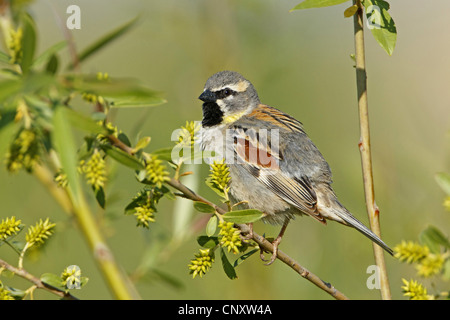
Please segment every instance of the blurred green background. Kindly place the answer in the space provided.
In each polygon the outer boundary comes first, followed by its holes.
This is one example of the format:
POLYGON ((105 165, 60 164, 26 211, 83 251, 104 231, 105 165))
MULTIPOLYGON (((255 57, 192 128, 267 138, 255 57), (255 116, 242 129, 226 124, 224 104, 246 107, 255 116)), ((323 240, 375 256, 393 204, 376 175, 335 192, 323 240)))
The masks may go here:
MULTIPOLYGON (((289 12, 300 0, 177 0, 156 1, 80 0, 75 3, 81 7, 81 29, 71 31, 79 51, 105 33, 141 14, 141 21, 133 30, 87 61, 82 67, 83 72, 108 72, 111 77, 136 77, 150 87, 165 93, 168 103, 151 109, 132 108, 118 110, 114 123, 132 137, 148 135, 153 138, 148 150, 169 146, 172 131, 190 120, 201 120, 201 102, 197 99, 207 78, 217 71, 228 69, 240 72, 255 85, 263 103, 279 108, 299 119, 332 168, 335 192, 354 215, 367 224, 358 146, 359 136, 355 72, 349 55, 354 52, 352 19, 344 19, 343 14, 349 3, 328 8, 289 12), (136 131, 138 121, 146 122, 136 131)), ((380 209, 383 240, 392 247, 404 239, 416 240, 420 232, 430 223, 450 235, 450 215, 442 206, 444 194, 434 180, 435 172, 450 171, 449 161, 450 95, 449 23, 450 1, 436 0, 429 6, 418 0, 391 0, 391 13, 397 25, 398 39, 393 56, 389 58, 366 29, 366 40, 370 117, 376 201, 380 209)), ((136 229, 134 217, 123 215, 123 209, 141 187, 135 180, 132 171, 119 167, 106 191, 111 200, 105 212, 98 210, 108 242, 125 271, 132 273, 143 260, 177 279, 170 285, 150 273, 135 284, 143 299, 327 299, 331 298, 278 261, 269 267, 264 266, 256 255, 237 268, 239 279, 231 281, 224 275, 218 255, 213 269, 202 278, 191 279, 187 267, 198 247, 195 238, 203 229, 175 242, 180 216, 198 218, 200 214, 189 212, 190 202, 180 204, 165 199, 161 201, 156 221, 149 230, 136 229)), ((72 293, 81 299, 107 299, 112 298, 79 231, 38 182, 23 172, 11 176, 3 167, 0 171, 0 218, 15 215, 28 225, 48 216, 57 224, 57 231, 36 260, 25 259, 25 268, 36 275, 48 272, 59 274, 67 265, 76 264, 89 279, 87 286, 72 293)), ((317 275, 353 299, 379 299, 379 291, 366 288, 367 268, 374 263, 371 242, 355 231, 335 223, 325 226, 305 217, 296 219, 288 228, 280 248, 317 275)), ((74 1, 34 1, 31 10, 39 31, 38 53, 64 38, 57 19, 67 20, 66 8, 74 1)), ((415 277, 415 269, 386 256, 393 299, 402 299, 401 278, 415 277)), ((194 168, 198 181, 184 180, 210 199, 217 199, 203 184, 209 168, 204 164, 194 168)), ((255 223, 255 232, 275 237, 279 228, 255 223)), ((18 256, 3 245, 0 250, 1 258, 14 263, 18 256)), ((21 279, 10 279, 9 285, 26 288, 29 284, 21 279)), ((51 294, 37 292, 36 298, 54 298, 51 294)), ((69 56, 66 48, 61 57, 67 61, 69 56)))

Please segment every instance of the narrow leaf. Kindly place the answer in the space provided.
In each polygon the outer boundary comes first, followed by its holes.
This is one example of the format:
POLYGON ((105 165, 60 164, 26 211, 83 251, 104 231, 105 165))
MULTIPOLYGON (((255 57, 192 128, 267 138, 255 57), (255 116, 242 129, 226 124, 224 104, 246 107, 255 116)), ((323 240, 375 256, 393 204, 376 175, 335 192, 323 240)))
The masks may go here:
POLYGON ((254 249, 244 254, 237 259, 235 261, 233 265, 235 267, 236 267, 242 263, 244 261, 255 253, 261 251, 258 249, 254 249))
POLYGON ((327 7, 337 5, 348 1, 350 0, 304 0, 304 1, 296 6, 292 9, 291 8, 290 12, 297 10, 313 8, 327 7))
POLYGON ((40 64, 48 63, 48 62, 51 58, 51 57, 64 48, 67 44, 68 43, 64 40, 53 45, 47 49, 38 57, 33 61, 32 66, 35 67, 42 65, 40 64))
POLYGON ((97 202, 102 209, 105 209, 106 202, 104 189, 101 187, 96 190, 94 188, 95 197, 97 201, 97 202))
MULTIPOLYGON (((107 45, 109 44, 121 36, 135 25, 138 20, 138 16, 118 28, 105 35, 95 42, 82 51, 78 56, 78 61, 81 62, 85 60, 107 45)), ((73 68, 73 65, 70 65, 69 68, 73 68)))
POLYGON ((450 195, 450 174, 446 173, 439 173, 435 175, 435 178, 437 182, 444 192, 448 195, 450 195))
POLYGON ((215 208, 208 204, 202 202, 196 201, 195 201, 193 205, 196 210, 203 213, 215 213, 215 208))
POLYGON ((429 226, 428 228, 421 232, 419 236, 420 242, 428 246, 433 253, 439 253, 440 251, 440 246, 444 246, 446 249, 450 249, 450 243, 448 239, 440 230, 433 226, 429 226))
POLYGON ((71 125, 72 125, 82 130, 84 130, 91 133, 98 134, 105 134, 108 132, 107 131, 104 127, 100 125, 90 118, 85 116, 79 112, 77 112, 71 109, 67 108, 66 113, 66 114, 71 125))
POLYGON ((367 22, 368 28, 371 30, 372 34, 381 47, 391 56, 393 52, 396 44, 397 35, 397 31, 394 21, 388 12, 389 8, 389 3, 383 0, 365 0, 364 4, 366 12, 367 22))
POLYGON ((31 16, 25 13, 22 18, 23 27, 22 50, 22 58, 20 62, 21 69, 24 74, 28 73, 28 71, 32 63, 34 56, 36 45, 36 29, 35 24, 31 16))
POLYGON ((62 168, 67 175, 68 187, 74 197, 74 202, 75 200, 79 206, 82 199, 82 190, 77 171, 77 150, 71 127, 69 124, 69 118, 67 114, 67 107, 63 106, 58 106, 54 112, 53 121, 54 130, 53 131, 52 140, 57 151, 60 157, 62 168))
POLYGON ((224 250, 221 248, 220 247, 220 252, 222 264, 224 270, 229 279, 231 279, 232 280, 237 278, 237 275, 234 268, 229 261, 224 250))
POLYGON ((125 152, 121 150, 111 146, 107 145, 101 145, 102 149, 112 158, 122 164, 136 170, 143 170, 144 166, 139 160, 125 152))
POLYGON ((7 54, 1 51, 0 52, 0 62, 6 63, 9 64, 10 60, 10 56, 7 54))
POLYGON ((253 209, 248 209, 244 210, 232 211, 226 213, 222 216, 225 221, 230 222, 241 224, 246 223, 251 223, 256 221, 262 218, 264 215, 261 211, 253 209))

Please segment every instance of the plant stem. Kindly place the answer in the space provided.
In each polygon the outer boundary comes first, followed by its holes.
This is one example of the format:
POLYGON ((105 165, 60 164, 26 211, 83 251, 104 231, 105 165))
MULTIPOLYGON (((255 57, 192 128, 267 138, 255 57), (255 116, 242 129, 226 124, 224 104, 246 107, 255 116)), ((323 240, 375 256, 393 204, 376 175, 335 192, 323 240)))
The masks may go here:
POLYGON ((40 279, 29 273, 26 270, 17 268, 9 264, 5 260, 0 259, 0 266, 5 269, 29 281, 35 285, 37 289, 43 289, 52 293, 64 299, 71 300, 78 300, 69 293, 64 291, 47 285, 40 280, 40 279))
POLYGON ((77 201, 72 201, 72 196, 57 186, 54 182, 52 173, 45 167, 40 165, 36 165, 33 170, 34 175, 41 181, 50 193, 67 213, 73 214, 77 221, 92 252, 93 256, 99 267, 107 283, 116 299, 123 300, 130 300, 136 297, 137 295, 125 278, 116 262, 112 253, 105 241, 96 221, 91 212, 83 196, 77 201))
MULTIPOLYGON (((358 6, 358 10, 354 17, 354 31, 355 49, 356 71, 358 103, 360 124, 360 139, 359 146, 361 157, 366 206, 371 229, 379 238, 381 234, 379 219, 379 210, 375 202, 374 193, 374 189, 371 154, 367 91, 367 77, 365 63, 364 28, 363 23, 363 8, 360 0, 352 0, 358 6)), ((377 245, 373 244, 375 262, 379 269, 381 296, 383 300, 390 300, 391 296, 388 277, 384 257, 383 249, 377 245)))

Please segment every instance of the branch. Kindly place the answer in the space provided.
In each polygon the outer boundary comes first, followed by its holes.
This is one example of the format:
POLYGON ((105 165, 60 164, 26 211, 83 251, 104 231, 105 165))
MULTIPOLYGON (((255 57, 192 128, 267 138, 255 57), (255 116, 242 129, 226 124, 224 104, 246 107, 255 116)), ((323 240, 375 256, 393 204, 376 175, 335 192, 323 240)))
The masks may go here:
MULTIPOLYGON (((278 249, 277 256, 278 259, 287 265, 301 276, 329 294, 336 299, 341 300, 347 300, 348 298, 330 284, 325 282, 305 268, 303 267, 296 261, 278 249)), ((195 193, 180 182, 172 178, 167 184, 181 192, 185 198, 195 201, 199 201, 208 204, 216 209, 217 212, 225 215, 226 211, 206 199, 195 193)), ((237 224, 238 227, 243 235, 250 234, 252 235, 252 239, 265 251, 271 253, 273 252, 273 245, 263 237, 254 232, 250 233, 250 229, 248 225, 244 224, 237 224)))
POLYGON ((31 282, 36 288, 45 290, 58 296, 65 300, 79 300, 73 296, 68 292, 48 285, 43 282, 38 278, 26 271, 27 270, 17 268, 0 259, 0 267, 4 268, 9 271, 31 282))
POLYGON ((123 300, 130 300, 139 297, 132 285, 125 277, 119 267, 112 252, 108 246, 88 205, 84 202, 76 206, 67 192, 56 185, 53 179, 53 175, 48 168, 40 165, 34 165, 33 173, 37 178, 47 189, 54 198, 67 213, 71 214, 76 218, 82 232, 88 244, 92 254, 113 295, 118 299, 123 300))
MULTIPOLYGON (((359 146, 361 157, 366 206, 371 229, 380 238, 381 234, 379 219, 379 210, 375 202, 374 193, 371 153, 368 106, 367 91, 367 77, 365 63, 364 30, 363 21, 363 8, 360 0, 352 0, 358 6, 358 10, 354 17, 354 29, 355 51, 357 87, 360 127, 360 139, 359 146)), ((385 262, 383 249, 379 246, 373 243, 373 247, 376 264, 379 268, 381 292, 382 299, 387 300, 391 299, 389 284, 385 262)))

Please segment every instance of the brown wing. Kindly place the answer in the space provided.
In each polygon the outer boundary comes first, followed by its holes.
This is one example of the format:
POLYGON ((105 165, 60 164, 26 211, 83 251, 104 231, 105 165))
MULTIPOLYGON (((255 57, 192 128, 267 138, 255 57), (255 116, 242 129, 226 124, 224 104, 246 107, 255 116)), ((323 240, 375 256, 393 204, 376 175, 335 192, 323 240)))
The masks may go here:
POLYGON ((235 126, 234 131, 234 149, 237 157, 238 165, 241 165, 258 180, 278 196, 296 208, 325 224, 326 222, 324 218, 317 210, 317 197, 306 176, 301 178, 290 177, 281 171, 279 163, 283 156, 279 153, 273 152, 269 141, 265 141, 254 131, 235 126))

